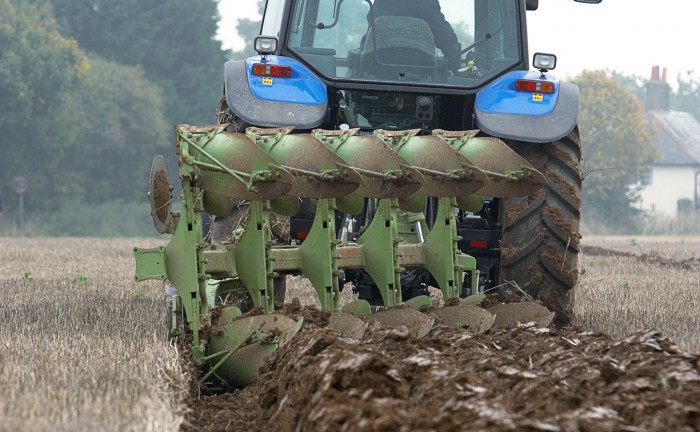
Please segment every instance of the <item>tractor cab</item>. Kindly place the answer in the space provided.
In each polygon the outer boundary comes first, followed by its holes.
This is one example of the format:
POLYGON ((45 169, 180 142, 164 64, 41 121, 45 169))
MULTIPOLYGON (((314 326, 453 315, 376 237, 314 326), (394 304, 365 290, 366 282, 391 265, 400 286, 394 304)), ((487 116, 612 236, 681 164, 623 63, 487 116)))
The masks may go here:
POLYGON ((304 0, 293 2, 269 0, 260 34, 274 36, 278 41, 273 53, 298 60, 328 86, 333 126, 371 130, 379 128, 394 130, 418 129, 429 130, 440 128, 459 129, 470 128, 474 93, 495 78, 509 71, 528 68, 524 20, 525 4, 514 0, 443 0, 439 2, 406 2, 399 0, 304 0))
POLYGON ((309 0, 295 3, 292 9, 293 18, 285 33, 284 48, 329 80, 349 80, 359 82, 430 86, 473 88, 483 85, 485 80, 523 62, 520 48, 521 30, 517 3, 511 0, 487 1, 444 0, 440 2, 408 2, 389 0, 377 4, 364 0, 344 0, 340 1, 309 0), (432 9, 421 4, 435 4, 432 9))

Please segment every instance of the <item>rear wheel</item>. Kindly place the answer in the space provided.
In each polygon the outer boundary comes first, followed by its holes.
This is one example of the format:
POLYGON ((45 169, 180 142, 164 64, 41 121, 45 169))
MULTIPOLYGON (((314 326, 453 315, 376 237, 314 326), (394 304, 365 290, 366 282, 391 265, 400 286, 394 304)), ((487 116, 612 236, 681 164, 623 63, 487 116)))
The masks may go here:
POLYGON ((573 316, 574 294, 573 290, 578 278, 578 254, 580 250, 581 185, 582 179, 580 168, 581 152, 579 132, 576 127, 569 135, 557 141, 546 143, 511 142, 510 147, 548 177, 548 185, 532 196, 506 199, 504 204, 502 252, 502 281, 514 281, 524 290, 556 313, 555 321, 559 326, 568 324, 573 316))

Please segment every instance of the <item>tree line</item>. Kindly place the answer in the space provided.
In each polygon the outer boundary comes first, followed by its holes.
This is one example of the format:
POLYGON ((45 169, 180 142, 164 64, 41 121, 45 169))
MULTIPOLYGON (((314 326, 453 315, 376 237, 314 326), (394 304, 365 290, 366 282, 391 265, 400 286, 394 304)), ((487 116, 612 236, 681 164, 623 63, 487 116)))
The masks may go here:
MULTIPOLYGON (((9 207, 13 177, 22 175, 30 179, 26 207, 48 215, 63 210, 67 225, 71 214, 65 215, 66 205, 92 207, 117 202, 145 202, 149 162, 157 152, 172 157, 172 126, 179 123, 208 124, 214 122, 215 107, 221 94, 223 64, 228 58, 215 38, 218 17, 216 0, 119 0, 0 0, 0 191, 5 193, 5 207, 9 207)), ((632 227, 640 212, 635 209, 636 186, 656 156, 652 148, 654 129, 644 115, 642 103, 645 83, 642 78, 613 72, 587 71, 571 80, 581 88, 580 130, 583 143, 585 180, 582 199, 585 219, 609 224, 612 228, 632 227)), ((690 72, 678 77, 679 85, 672 95, 672 108, 693 113, 700 121, 700 77, 690 72)), ((230 58, 243 58, 254 54, 250 43, 258 33, 261 21, 240 19, 236 30, 249 44, 244 50, 230 54, 230 58)), ((110 212, 121 207, 110 205, 110 212)), ((258 0, 261 14, 264 3, 258 0)))
MULTIPOLYGON (((579 122, 583 152, 583 173, 585 178, 582 191, 583 221, 589 228, 602 227, 606 232, 629 233, 639 232, 646 215, 637 206, 643 178, 660 155, 654 150, 653 144, 657 138, 656 129, 645 113, 644 101, 648 80, 636 75, 629 75, 613 71, 585 71, 572 80, 581 90, 579 122)), ((672 110, 690 112, 700 122, 700 77, 693 70, 677 75, 678 87, 671 92, 670 105, 672 110)))
POLYGON ((144 202, 149 162, 157 152, 171 153, 172 126, 179 123, 210 124, 215 121, 215 107, 220 97, 226 56, 215 37, 218 19, 217 4, 215 0, 119 0, 0 0, 0 149, 0 191, 5 193, 7 207, 14 177, 21 175, 29 179, 28 208, 43 212, 57 211, 65 201, 97 204, 119 200, 144 202))

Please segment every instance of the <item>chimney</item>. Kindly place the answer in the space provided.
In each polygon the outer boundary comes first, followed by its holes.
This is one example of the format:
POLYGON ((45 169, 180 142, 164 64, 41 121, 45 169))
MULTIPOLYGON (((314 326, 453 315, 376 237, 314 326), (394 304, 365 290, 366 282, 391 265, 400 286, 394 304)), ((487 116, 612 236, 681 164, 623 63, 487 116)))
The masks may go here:
POLYGON ((670 94, 671 90, 670 85, 666 82, 667 72, 666 68, 662 69, 664 73, 660 74, 660 67, 655 65, 652 69, 651 80, 647 83, 645 104, 647 111, 670 111, 670 94))

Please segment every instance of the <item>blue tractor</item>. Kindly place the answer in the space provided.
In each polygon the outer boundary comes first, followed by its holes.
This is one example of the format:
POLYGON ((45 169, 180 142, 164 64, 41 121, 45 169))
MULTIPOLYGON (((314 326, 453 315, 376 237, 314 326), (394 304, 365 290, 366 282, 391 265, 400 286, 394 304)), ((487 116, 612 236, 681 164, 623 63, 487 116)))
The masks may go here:
MULTIPOLYGON (((530 67, 527 39, 526 12, 538 9, 538 0, 267 0, 260 36, 254 41, 258 56, 225 64, 224 95, 219 107, 219 122, 228 132, 273 131, 278 134, 318 135, 317 130, 364 135, 379 135, 386 141, 436 137, 453 142, 479 137, 482 148, 472 153, 469 160, 485 172, 499 171, 506 180, 499 188, 498 182, 461 198, 455 210, 459 251, 475 258, 478 272, 468 273, 459 295, 463 297, 513 283, 556 313, 556 322, 562 326, 572 319, 573 291, 578 275, 581 173, 581 147, 577 125, 579 89, 548 74, 556 65, 555 55, 535 53, 530 67), (513 152, 520 157, 517 169, 508 170, 513 152)), ((272 232, 277 244, 302 245, 312 227, 316 202, 306 199, 273 205, 272 232)), ((402 201, 399 229, 403 241, 423 243, 423 232, 440 223, 436 196, 420 196, 402 201)), ((335 209, 338 242, 356 241, 377 211, 377 200, 366 198, 335 209)), ((382 305, 381 293, 368 273, 361 269, 341 272, 341 286, 350 281, 358 296, 373 305, 382 305)), ((426 269, 403 269, 400 282, 403 301, 425 294, 434 278, 426 269)), ((214 227, 214 243, 225 241, 237 224, 245 224, 246 202, 238 201, 233 213, 221 210, 214 227)), ((276 303, 284 298, 284 277, 275 282, 276 303)), ((427 147, 424 157, 442 158, 427 147)), ((426 168, 418 174, 425 177, 435 174, 426 168)), ((598 3, 602 0, 574 0, 583 3, 598 3)))

